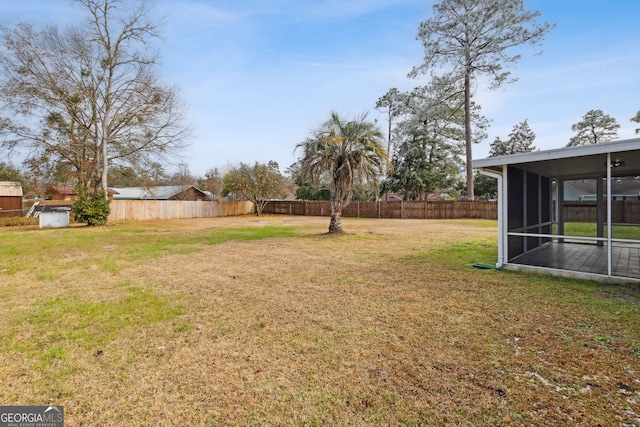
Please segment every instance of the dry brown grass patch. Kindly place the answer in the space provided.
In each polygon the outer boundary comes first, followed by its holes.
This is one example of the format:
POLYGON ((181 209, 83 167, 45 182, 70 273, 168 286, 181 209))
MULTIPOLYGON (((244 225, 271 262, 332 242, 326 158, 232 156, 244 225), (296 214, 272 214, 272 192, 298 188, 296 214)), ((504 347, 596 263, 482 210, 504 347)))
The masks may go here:
MULTIPOLYGON (((51 282, 38 282, 30 271, 5 276, 0 291, 11 295, 1 305, 11 315, 0 320, 3 330, 13 331, 0 349, 0 401, 6 404, 29 404, 49 401, 65 405, 67 425, 456 425, 615 425, 638 422, 640 391, 639 359, 633 340, 640 341, 636 301, 600 297, 601 289, 592 284, 470 268, 469 261, 488 262, 492 259, 459 259, 466 257, 486 257, 487 247, 495 244, 495 228, 492 223, 474 221, 344 220, 346 235, 327 238, 324 234, 329 219, 273 216, 168 222, 138 225, 152 239, 156 230, 171 234, 177 245, 186 237, 218 229, 275 226, 295 226, 299 236, 249 241, 233 240, 215 245, 196 243, 190 253, 172 253, 155 258, 115 260, 117 270, 99 263, 97 254, 68 253, 92 268, 57 268, 51 282), (124 319, 122 329, 99 347, 84 348, 79 339, 57 340, 63 354, 58 358, 40 354, 26 344, 47 326, 23 320, 43 301, 51 301, 71 294, 81 302, 101 302, 115 308, 133 295, 139 299, 140 319, 124 319), (159 306, 179 310, 165 319, 150 319, 159 306)), ((125 250, 111 238, 106 247, 111 253, 125 250)), ((99 312, 99 319, 111 319, 99 312)))

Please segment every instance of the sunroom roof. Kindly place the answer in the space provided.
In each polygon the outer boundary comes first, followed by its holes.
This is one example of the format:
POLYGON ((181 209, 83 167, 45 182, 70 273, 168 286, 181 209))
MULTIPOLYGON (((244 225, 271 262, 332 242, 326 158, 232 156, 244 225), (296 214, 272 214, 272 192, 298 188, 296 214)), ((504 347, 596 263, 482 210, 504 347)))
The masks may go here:
POLYGON ((503 165, 517 165, 521 168, 553 178, 560 178, 567 179, 606 176, 607 153, 611 153, 611 160, 615 167, 613 171, 615 176, 627 176, 640 175, 640 138, 621 140, 604 143, 516 154, 507 156, 490 157, 473 161, 473 167, 501 171, 503 165))

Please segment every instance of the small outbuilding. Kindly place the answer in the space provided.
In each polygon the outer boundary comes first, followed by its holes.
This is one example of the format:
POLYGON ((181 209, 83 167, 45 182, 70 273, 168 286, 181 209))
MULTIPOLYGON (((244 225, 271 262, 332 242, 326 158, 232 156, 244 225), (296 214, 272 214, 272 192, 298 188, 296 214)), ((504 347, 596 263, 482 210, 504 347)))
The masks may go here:
MULTIPOLYGON (((615 187, 638 188, 628 182, 640 180, 640 138, 605 143, 526 153, 475 160, 472 165, 481 173, 498 179, 498 266, 512 269, 540 271, 560 275, 611 281, 640 281, 640 201, 624 190, 615 187), (594 183, 594 192, 588 197, 594 200, 589 204, 565 201, 568 183, 585 183, 589 180, 594 183)), ((581 185, 569 185, 575 189, 581 185)))
POLYGON ((77 194, 75 188, 70 186, 64 185, 52 185, 45 190, 45 195, 48 200, 63 201, 75 201, 77 198, 77 194))
POLYGON ((38 216, 39 220, 39 228, 54 228, 69 227, 69 216, 72 208, 68 206, 49 206, 48 209, 43 210, 38 216))
MULTIPOLYGON (((48 200, 59 201, 63 201, 72 202, 78 199, 78 195, 75 187, 64 185, 52 185, 45 191, 45 195, 48 200)), ((113 191, 110 189, 107 190, 109 197, 113 196, 113 191)))
POLYGON ((22 208, 23 196, 23 192, 21 184, 18 182, 14 182, 0 181, 0 217, 22 216, 23 214, 22 208))

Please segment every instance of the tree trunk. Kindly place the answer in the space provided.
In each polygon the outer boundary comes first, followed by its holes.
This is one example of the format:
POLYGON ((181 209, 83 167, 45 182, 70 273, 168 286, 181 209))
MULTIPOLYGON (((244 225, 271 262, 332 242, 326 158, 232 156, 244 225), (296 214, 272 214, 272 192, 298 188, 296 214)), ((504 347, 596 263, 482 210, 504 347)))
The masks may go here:
POLYGON ((392 136, 391 138, 392 126, 392 113, 391 104, 389 107, 388 128, 388 132, 387 153, 387 162, 385 165, 385 175, 389 175, 389 166, 391 163, 391 142, 392 136))
POLYGON ((103 164, 102 169, 101 184, 102 190, 104 194, 105 199, 108 199, 108 168, 109 164, 108 159, 107 142, 106 138, 103 144, 102 159, 103 164))
POLYGON ((342 227, 341 220, 341 213, 342 207, 334 208, 332 203, 332 209, 330 223, 328 232, 329 234, 338 233, 343 233, 342 227))
POLYGON ((351 183, 343 177, 336 173, 336 166, 332 167, 333 175, 331 194, 331 216, 328 234, 343 233, 341 219, 342 209, 349 204, 350 198, 350 187, 351 183))
POLYGON ((471 108, 470 104, 471 92, 471 81, 469 72, 466 72, 464 82, 464 97, 465 133, 466 157, 466 172, 467 194, 467 200, 474 200, 474 186, 473 177, 472 154, 472 140, 471 117, 471 108))
POLYGON ((263 200, 256 199, 253 201, 254 205, 255 212, 257 216, 261 216, 264 209, 268 202, 263 200))

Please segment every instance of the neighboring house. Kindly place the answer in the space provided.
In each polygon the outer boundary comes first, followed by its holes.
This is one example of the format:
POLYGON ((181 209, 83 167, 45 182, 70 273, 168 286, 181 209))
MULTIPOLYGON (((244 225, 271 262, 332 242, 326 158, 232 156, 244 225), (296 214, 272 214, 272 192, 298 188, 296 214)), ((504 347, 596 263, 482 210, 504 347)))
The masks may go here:
MULTIPOLYGON (((427 193, 425 200, 422 196, 416 201, 436 201, 448 199, 448 195, 444 193, 440 194, 432 193, 427 193)), ((400 195, 392 193, 386 193, 382 195, 380 200, 383 202, 398 202, 404 200, 400 195)), ((414 200, 409 200, 412 201, 414 200)))
MULTIPOLYGON (((74 187, 62 185, 52 185, 47 189, 45 193, 45 197, 49 200, 60 201, 73 201, 77 200, 78 196, 74 187)), ((111 189, 108 189, 109 196, 113 196, 111 189)))
POLYGON ((193 186, 159 186, 155 187, 131 187, 109 188, 113 193, 113 200, 157 200, 192 201, 207 201, 211 200, 210 196, 205 192, 193 186))
POLYGON ((380 200, 384 202, 398 202, 403 200, 404 199, 400 196, 396 194, 390 193, 386 193, 382 195, 380 200))
POLYGON ((50 200, 65 201, 73 201, 77 199, 77 195, 74 187, 67 186, 61 185, 51 185, 45 192, 45 197, 50 200))
POLYGON ((4 182, 0 182, 0 217, 22 216, 22 209, 23 193, 21 184, 17 182, 4 182))
MULTIPOLYGON (((564 201, 596 201, 597 187, 595 179, 583 179, 579 180, 566 181, 564 184, 564 201)), ((613 200, 638 200, 640 195, 640 179, 637 177, 622 177, 612 180, 612 190, 613 200)))

